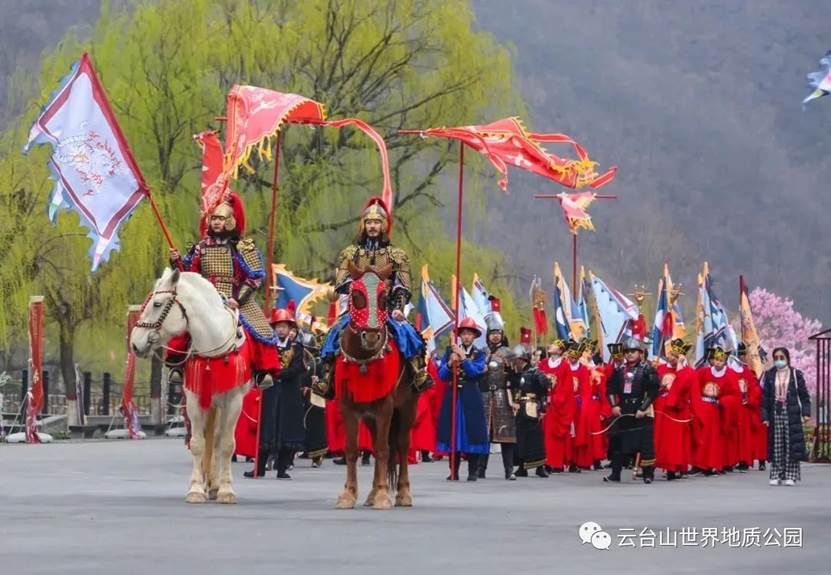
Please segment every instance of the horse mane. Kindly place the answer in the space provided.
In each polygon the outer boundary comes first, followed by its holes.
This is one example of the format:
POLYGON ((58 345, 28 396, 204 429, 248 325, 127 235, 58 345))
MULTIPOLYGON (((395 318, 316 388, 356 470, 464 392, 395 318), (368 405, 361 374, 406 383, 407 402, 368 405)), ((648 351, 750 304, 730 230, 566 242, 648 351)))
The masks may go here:
MULTIPOLYGON (((180 272, 179 283, 185 282, 191 287, 199 291, 206 303, 213 306, 220 307, 226 306, 222 297, 213 284, 208 279, 204 278, 201 274, 193 272, 180 272)), ((166 272, 161 279, 165 279, 166 272)))

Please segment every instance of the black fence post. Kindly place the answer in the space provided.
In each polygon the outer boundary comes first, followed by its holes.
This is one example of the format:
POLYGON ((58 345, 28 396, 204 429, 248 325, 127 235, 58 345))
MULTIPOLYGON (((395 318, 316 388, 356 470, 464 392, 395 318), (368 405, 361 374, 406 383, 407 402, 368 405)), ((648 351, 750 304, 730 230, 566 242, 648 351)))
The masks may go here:
POLYGON ((26 397, 28 389, 28 371, 29 370, 25 369, 21 371, 21 384, 20 401, 22 402, 26 397))
POLYGON ((91 372, 83 372, 83 408, 85 416, 90 416, 91 391, 91 380, 92 376, 91 372))
POLYGON ((111 374, 106 371, 103 375, 102 402, 102 415, 110 415, 110 395, 112 383, 111 374))
POLYGON ((40 413, 46 414, 50 413, 49 408, 49 372, 44 369, 42 382, 43 388, 43 407, 40 413))

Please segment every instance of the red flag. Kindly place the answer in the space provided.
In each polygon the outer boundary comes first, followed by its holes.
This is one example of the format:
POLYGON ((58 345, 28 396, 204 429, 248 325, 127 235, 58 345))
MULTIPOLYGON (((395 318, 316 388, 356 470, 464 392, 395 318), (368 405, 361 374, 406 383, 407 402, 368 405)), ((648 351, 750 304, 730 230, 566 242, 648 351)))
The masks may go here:
POLYGON ((200 222, 206 221, 206 217, 225 199, 230 190, 227 186, 227 180, 223 170, 223 161, 224 154, 222 144, 216 131, 208 131, 196 134, 194 138, 202 149, 201 197, 200 204, 201 217, 200 222))
POLYGON ((548 333, 548 322, 546 313, 544 309, 535 307, 533 310, 535 323, 535 330, 537 334, 544 335, 548 333))
POLYGON ((29 310, 29 322, 30 366, 31 378, 30 387, 27 393, 28 403, 25 426, 25 438, 27 443, 41 443, 37 434, 37 416, 43 408, 44 399, 42 375, 44 310, 43 296, 31 296, 29 310))
POLYGON ((614 179, 617 168, 613 167, 599 175, 595 170, 596 162, 591 161, 585 149, 568 136, 563 134, 541 134, 528 132, 517 117, 509 117, 488 124, 450 128, 435 128, 424 130, 402 130, 401 133, 411 133, 457 139, 486 156, 492 164, 504 177, 498 183, 503 190, 507 190, 509 165, 536 173, 569 188, 576 189, 586 186, 596 189, 614 179), (540 143, 558 143, 571 145, 577 157, 576 159, 561 158, 542 147, 540 143))
POLYGON ((284 123, 310 124, 334 127, 353 126, 365 133, 376 143, 381 159, 383 178, 382 198, 391 211, 393 205, 391 183, 386 145, 382 137, 366 122, 355 118, 327 121, 323 105, 306 97, 295 94, 288 94, 253 86, 234 85, 227 98, 228 133, 226 143, 225 172, 236 174, 240 166, 252 169, 248 162, 252 153, 257 152, 260 157, 270 160, 271 154, 270 139, 278 133, 284 123))

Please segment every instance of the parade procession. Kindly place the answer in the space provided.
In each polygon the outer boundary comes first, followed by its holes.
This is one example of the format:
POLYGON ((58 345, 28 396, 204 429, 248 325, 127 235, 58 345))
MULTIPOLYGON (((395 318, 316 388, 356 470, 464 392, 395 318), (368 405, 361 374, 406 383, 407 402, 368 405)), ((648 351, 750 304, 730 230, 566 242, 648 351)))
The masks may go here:
MULTIPOLYGON (((827 137, 818 126, 831 98, 831 51, 808 76, 809 95, 783 120, 744 119, 753 134, 727 136, 733 118, 683 129, 705 131, 697 159, 684 147, 686 168, 671 174, 668 149, 683 147, 663 129, 689 110, 622 86, 620 118, 641 113, 643 120, 609 121, 613 99, 587 98, 587 81, 537 76, 522 63, 527 50, 551 50, 545 65, 557 68, 567 45, 544 49, 538 38, 505 35, 521 47, 503 45, 499 22, 528 21, 525 9, 474 2, 285 3, 202 0, 161 0, 124 6, 104 4, 93 28, 72 32, 44 60, 29 102, 9 124, 0 165, 6 254, 0 284, 6 296, 0 330, 0 444, 0 458, 17 453, 10 468, 25 483, 26 468, 58 476, 93 457, 84 447, 108 453, 95 473, 114 487, 81 488, 79 498, 104 496, 128 522, 139 511, 117 503, 146 470, 155 490, 137 492, 152 508, 214 509, 198 521, 253 521, 246 537, 271 537, 252 510, 273 521, 310 514, 323 526, 296 529, 350 557, 348 573, 360 568, 358 533, 337 533, 363 508, 391 513, 360 515, 389 558, 409 547, 391 534, 409 513, 416 533, 455 514, 470 526, 479 513, 512 526, 500 540, 508 551, 491 566, 525 565, 519 532, 561 512, 552 542, 566 529, 594 550, 626 545, 622 533, 639 521, 656 529, 724 515, 740 526, 744 511, 774 506, 752 520, 780 519, 784 547, 811 505, 828 482, 831 457, 831 333, 808 314, 827 318, 829 263, 819 229, 829 214, 826 200, 808 203, 828 179, 827 159, 794 142, 827 137), (787 182, 802 188, 786 198, 764 190, 787 182), (757 140, 788 141, 789 151, 772 153, 757 140), (392 517, 387 533, 374 517, 392 517), (576 103, 557 112, 560 96, 576 103), (646 140, 657 150, 635 150, 646 140)), ((452 560, 457 569, 492 572, 469 557, 452 560)), ((609 84, 629 74, 605 58, 609 84)), ((815 66, 802 45, 790 65, 815 66)), ((468 537, 451 528, 437 549, 468 537)), ((213 569, 219 547, 196 562, 213 569)), ((446 550, 410 565, 437 565, 446 550)), ((43 497, 63 497, 53 484, 43 497)))

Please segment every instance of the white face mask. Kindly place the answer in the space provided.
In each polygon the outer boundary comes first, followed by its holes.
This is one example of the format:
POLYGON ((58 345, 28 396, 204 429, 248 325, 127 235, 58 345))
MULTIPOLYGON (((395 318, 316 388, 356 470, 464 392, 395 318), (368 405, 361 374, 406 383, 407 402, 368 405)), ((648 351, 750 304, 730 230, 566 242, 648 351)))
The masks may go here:
POLYGON ((779 369, 783 369, 788 366, 787 365, 787 361, 783 359, 779 359, 774 362, 775 367, 779 369))

